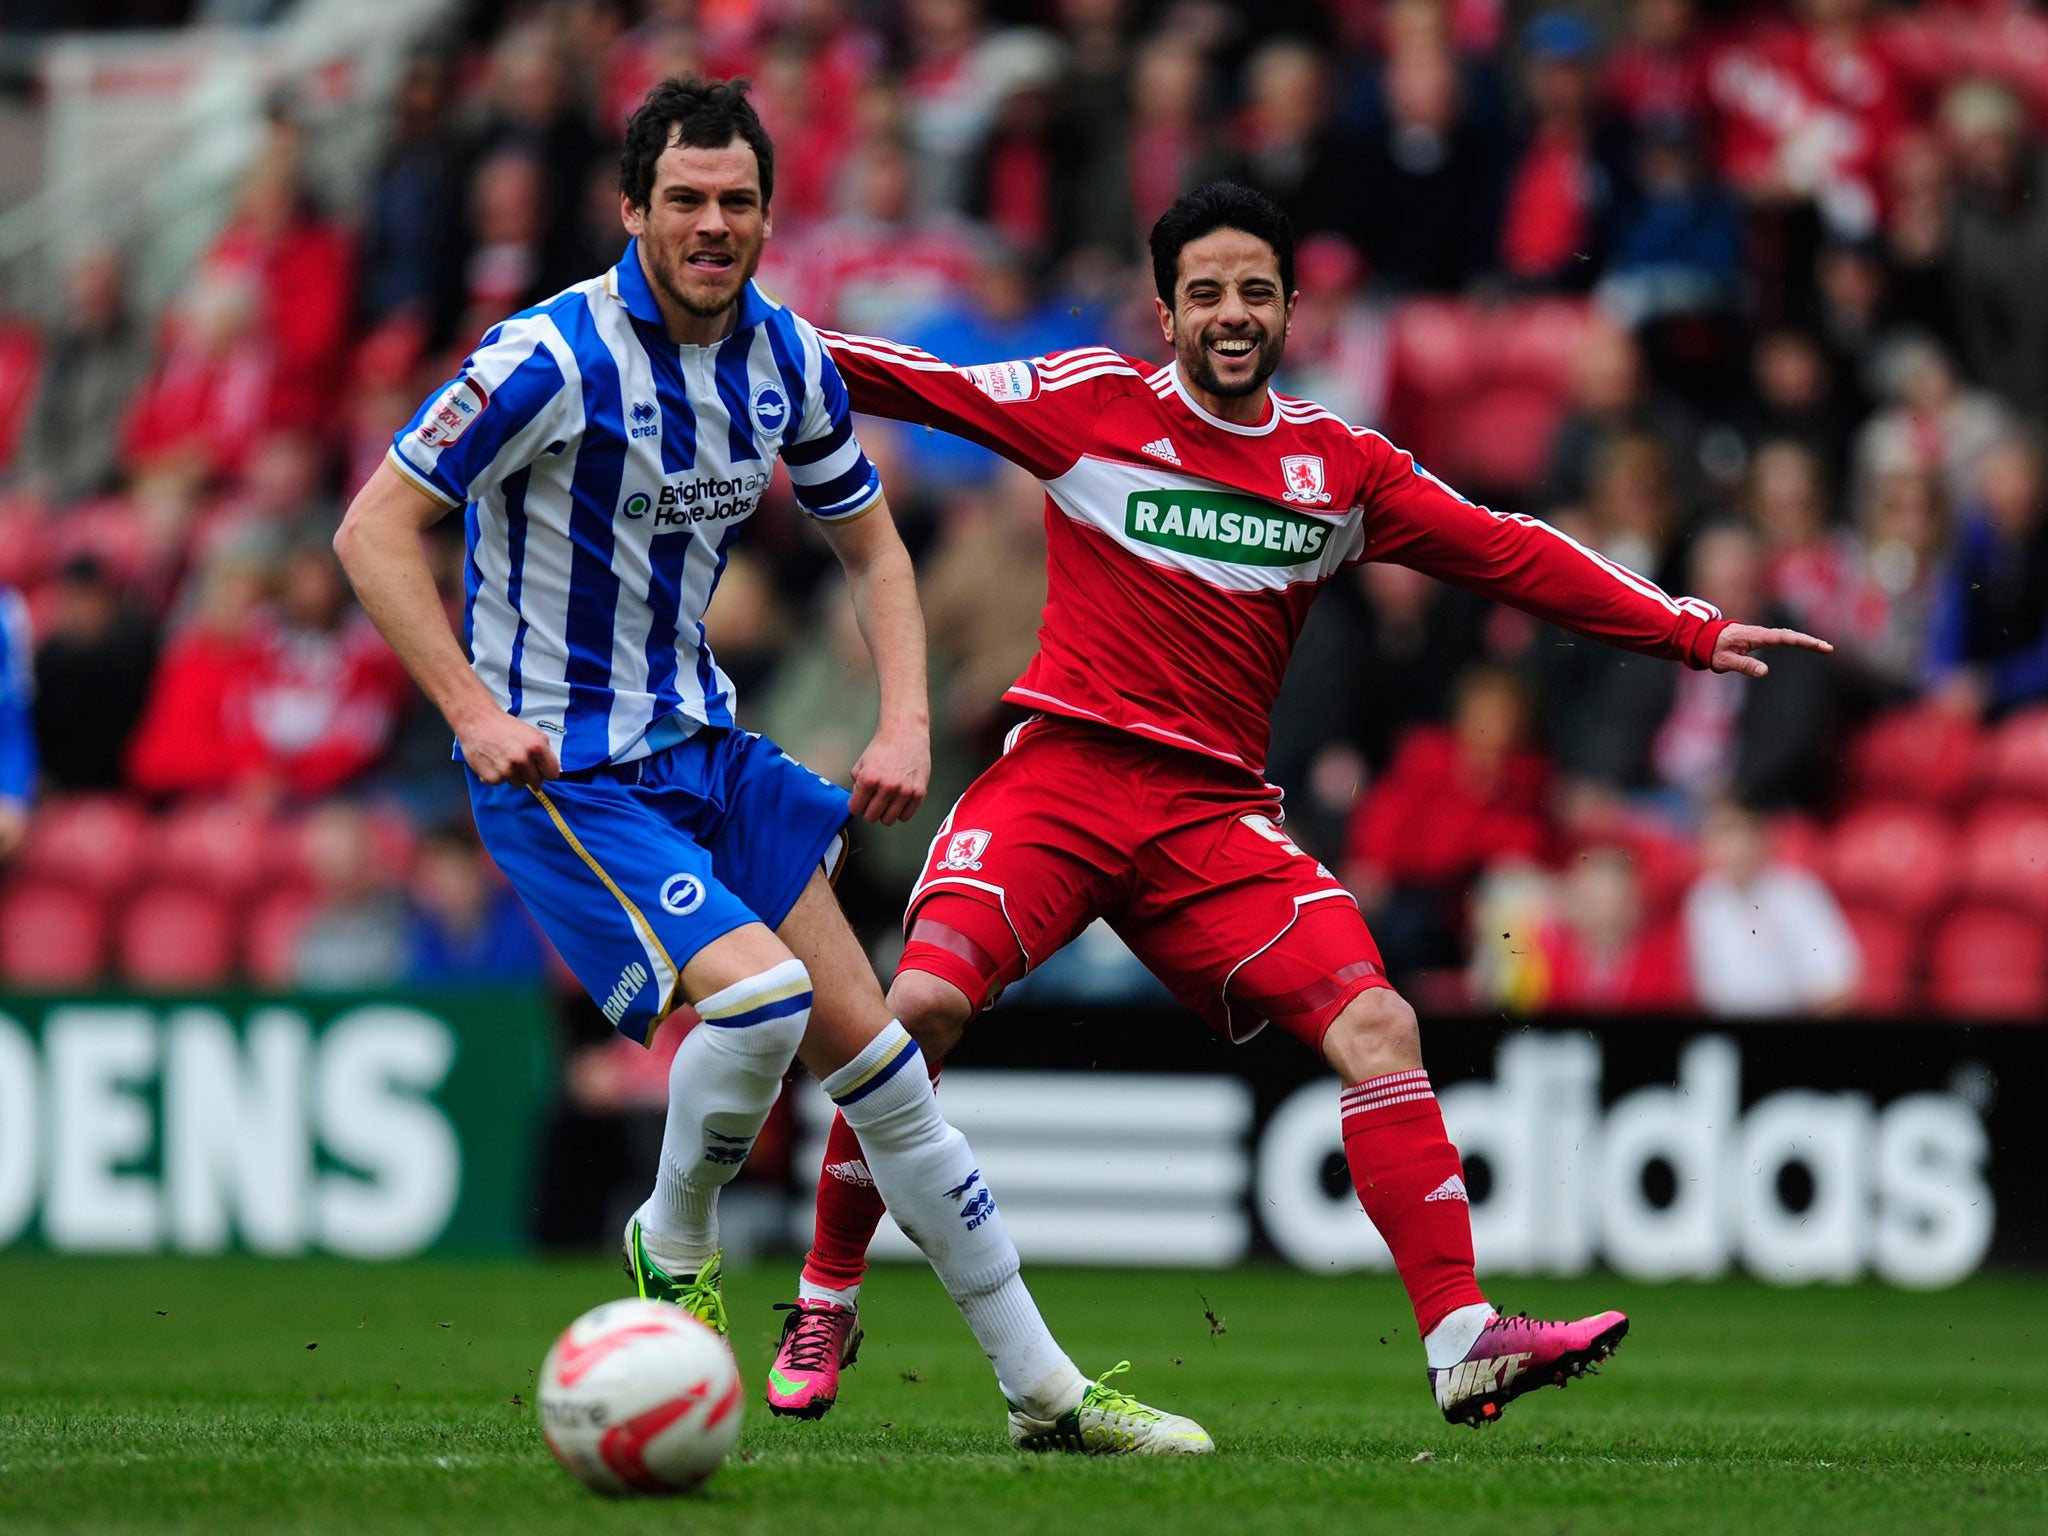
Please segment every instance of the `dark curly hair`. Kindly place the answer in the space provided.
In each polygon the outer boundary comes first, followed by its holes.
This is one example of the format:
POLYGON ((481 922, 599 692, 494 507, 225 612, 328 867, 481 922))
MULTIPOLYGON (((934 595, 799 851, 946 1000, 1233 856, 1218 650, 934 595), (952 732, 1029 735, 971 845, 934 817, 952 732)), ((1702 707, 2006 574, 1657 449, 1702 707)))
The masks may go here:
POLYGON ((1234 183, 1216 180, 1181 195, 1155 223, 1148 239, 1158 297, 1170 308, 1174 308, 1178 261, 1182 250, 1188 244, 1220 229, 1235 229, 1271 245, 1278 262, 1284 296, 1295 292, 1295 255, 1292 228, 1286 213, 1266 195, 1234 183))
POLYGON ((620 164, 620 187, 635 208, 646 208, 651 201, 657 160, 672 145, 711 149, 725 148, 737 137, 750 145, 756 156, 764 208, 772 202, 774 179, 774 144, 746 96, 751 83, 747 78, 720 81, 691 76, 665 78, 650 90, 627 124, 620 164))

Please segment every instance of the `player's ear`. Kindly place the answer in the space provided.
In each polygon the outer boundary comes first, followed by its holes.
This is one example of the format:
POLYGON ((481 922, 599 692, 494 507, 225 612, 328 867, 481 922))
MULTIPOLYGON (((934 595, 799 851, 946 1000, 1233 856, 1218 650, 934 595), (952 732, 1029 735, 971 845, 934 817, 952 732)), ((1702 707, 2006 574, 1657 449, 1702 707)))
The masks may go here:
POLYGON ((623 227, 632 236, 637 237, 644 233, 646 209, 635 205, 628 194, 620 192, 620 208, 623 227))
POLYGON ((1174 342, 1173 311, 1166 302, 1155 297, 1155 307, 1164 339, 1170 344, 1174 342))
POLYGON ((1284 312, 1284 327, 1290 328, 1300 294, 1298 289, 1287 296, 1284 312))

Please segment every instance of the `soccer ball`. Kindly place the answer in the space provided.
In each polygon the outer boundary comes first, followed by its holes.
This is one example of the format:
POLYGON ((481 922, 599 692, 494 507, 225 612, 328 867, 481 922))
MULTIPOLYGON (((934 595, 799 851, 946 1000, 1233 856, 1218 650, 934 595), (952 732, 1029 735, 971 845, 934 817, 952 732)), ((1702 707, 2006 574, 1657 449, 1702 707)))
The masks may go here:
POLYGON ((665 1495, 693 1489, 719 1468, 736 1439, 741 1421, 741 1388, 736 1362, 725 1340, 701 1321, 671 1304, 628 1298, 601 1305, 575 1320, 554 1343, 543 1364, 537 1393, 542 1427, 548 1447, 565 1470, 594 1490, 609 1495, 665 1495))

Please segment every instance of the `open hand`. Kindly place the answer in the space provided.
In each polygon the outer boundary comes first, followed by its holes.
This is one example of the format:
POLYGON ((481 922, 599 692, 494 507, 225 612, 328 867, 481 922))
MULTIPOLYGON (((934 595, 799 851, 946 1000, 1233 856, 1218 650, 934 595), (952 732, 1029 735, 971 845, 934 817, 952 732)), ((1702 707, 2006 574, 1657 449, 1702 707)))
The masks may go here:
POLYGON ((913 730, 878 733, 852 769, 851 811, 870 822, 891 825, 910 819, 921 806, 930 780, 930 752, 928 732, 913 730))
POLYGON ((1811 650, 1830 655, 1834 649, 1831 643, 1795 630, 1730 623, 1719 634, 1710 663, 1710 670, 1717 673, 1735 672, 1758 678, 1768 675, 1769 667, 1753 653, 1767 648, 1782 647, 1811 650))

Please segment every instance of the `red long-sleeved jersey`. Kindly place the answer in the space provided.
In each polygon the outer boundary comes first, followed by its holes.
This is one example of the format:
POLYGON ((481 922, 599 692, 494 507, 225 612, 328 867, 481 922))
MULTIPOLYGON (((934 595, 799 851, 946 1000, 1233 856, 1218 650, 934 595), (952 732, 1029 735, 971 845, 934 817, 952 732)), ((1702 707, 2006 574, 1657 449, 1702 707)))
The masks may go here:
POLYGON ((1392 560, 1606 642, 1704 668, 1724 623, 1710 604, 1672 596, 1537 519, 1495 513, 1463 499, 1377 433, 1351 427, 1312 402, 1273 394, 1264 424, 1242 427, 1196 406, 1172 365, 1153 367, 1098 347, 963 369, 896 342, 821 331, 857 411, 929 425, 978 442, 1025 468, 1046 486, 1049 583, 1036 657, 1005 699, 1050 714, 1093 720, 1262 772, 1272 707, 1309 605, 1322 585, 1361 560, 1392 560))

